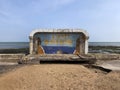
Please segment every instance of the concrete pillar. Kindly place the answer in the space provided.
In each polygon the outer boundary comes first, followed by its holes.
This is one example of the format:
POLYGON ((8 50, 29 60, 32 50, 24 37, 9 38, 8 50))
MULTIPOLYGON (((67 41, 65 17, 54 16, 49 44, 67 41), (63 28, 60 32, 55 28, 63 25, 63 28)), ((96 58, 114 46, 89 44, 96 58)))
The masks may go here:
POLYGON ((30 49, 29 51, 31 55, 32 53, 33 55, 33 37, 29 37, 30 41, 29 45, 30 49))
POLYGON ((82 40, 80 36, 79 39, 80 37, 79 41, 80 39, 79 48, 79 54, 83 54, 82 40))
POLYGON ((88 40, 86 38, 85 43, 85 54, 88 54, 88 40))
POLYGON ((79 38, 80 38, 80 41, 79 48, 80 46, 79 50, 80 55, 81 54, 85 54, 85 37, 82 33, 79 38))
POLYGON ((35 39, 34 50, 35 54, 39 53, 38 52, 38 41, 39 40, 35 39))

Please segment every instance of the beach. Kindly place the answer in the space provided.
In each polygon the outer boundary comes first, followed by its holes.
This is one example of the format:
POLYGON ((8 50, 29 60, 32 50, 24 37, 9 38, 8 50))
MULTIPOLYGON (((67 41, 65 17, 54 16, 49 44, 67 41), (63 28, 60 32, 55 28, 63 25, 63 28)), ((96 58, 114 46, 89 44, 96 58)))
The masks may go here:
POLYGON ((117 49, 119 51, 120 46, 89 46, 89 53, 85 56, 95 58, 98 60, 92 65, 85 62, 72 63, 64 62, 43 62, 35 64, 18 64, 17 61, 22 58, 20 58, 21 56, 20 57, 21 53, 23 56, 29 54, 29 49, 27 48, 17 48, 1 49, 0 52, 2 56, 1 55, 0 66, 0 90, 119 90, 120 88, 119 84, 120 82, 120 69, 118 65, 120 60, 120 57, 119 52, 116 52, 117 49), (110 66, 112 64, 111 63, 116 66, 119 68, 110 66), (5 56, 6 54, 7 56, 7 57, 5 56), (4 59, 4 60, 2 59, 3 57, 4 59), (117 68, 118 70, 115 69, 117 68), (3 54, 4 52, 4 56, 3 54))
MULTIPOLYGON (((0 90, 119 90, 120 86, 119 87, 120 79, 120 71, 105 69, 92 65, 92 66, 87 63, 65 63, 61 62, 57 63, 51 62, 40 62, 42 63, 32 64, 13 64, 7 63, 3 65, 0 65, 0 90)), ((88 54, 97 58, 97 63, 96 61, 95 65, 100 65, 105 62, 109 61, 120 60, 119 54, 106 54, 108 55, 102 54, 88 54), (108 57, 110 58, 107 58, 108 57)))
POLYGON ((3 90, 119 90, 120 86, 119 87, 120 79, 120 72, 113 71, 108 73, 102 72, 100 70, 94 69, 89 69, 86 67, 82 65, 66 64, 43 64, 39 65, 27 65, 17 68, 15 68, 8 72, 0 75, 0 89, 3 90))

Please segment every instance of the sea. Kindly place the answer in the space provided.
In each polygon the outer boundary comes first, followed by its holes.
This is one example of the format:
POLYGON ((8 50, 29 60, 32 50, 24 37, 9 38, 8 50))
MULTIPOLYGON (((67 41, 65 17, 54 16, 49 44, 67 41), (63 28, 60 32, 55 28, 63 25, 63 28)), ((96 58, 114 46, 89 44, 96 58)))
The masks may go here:
POLYGON ((0 49, 14 49, 27 48, 29 47, 29 43, 27 42, 0 42, 0 49))
POLYGON ((89 46, 120 46, 120 42, 89 42, 89 46))
MULTIPOLYGON (((25 48, 29 48, 29 42, 0 42, 0 49, 14 49, 25 48)), ((89 46, 120 46, 120 42, 89 42, 89 46)))

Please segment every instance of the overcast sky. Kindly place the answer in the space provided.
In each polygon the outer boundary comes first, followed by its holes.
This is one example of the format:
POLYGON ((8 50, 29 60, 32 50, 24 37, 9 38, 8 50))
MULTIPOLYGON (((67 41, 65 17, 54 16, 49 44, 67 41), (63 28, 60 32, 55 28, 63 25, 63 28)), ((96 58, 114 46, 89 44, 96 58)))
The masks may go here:
POLYGON ((78 28, 85 29, 89 33, 90 37, 89 41, 92 42, 116 42, 120 42, 120 0, 0 0, 0 42, 15 41, 19 42, 20 41, 28 41, 29 39, 28 37, 30 33, 33 29, 42 28, 78 28))

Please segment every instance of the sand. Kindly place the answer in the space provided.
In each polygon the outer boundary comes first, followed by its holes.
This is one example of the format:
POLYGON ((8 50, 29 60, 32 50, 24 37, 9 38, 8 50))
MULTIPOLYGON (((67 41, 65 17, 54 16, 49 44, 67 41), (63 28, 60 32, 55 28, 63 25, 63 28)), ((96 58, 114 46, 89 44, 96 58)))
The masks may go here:
POLYGON ((100 78, 96 78, 98 79, 95 81, 95 86, 96 90, 120 90, 120 72, 110 72, 110 73, 104 76, 101 76, 100 78))
POLYGON ((118 72, 112 72, 108 74, 100 74, 96 73, 81 65, 63 64, 43 64, 39 65, 30 65, 24 66, 20 68, 13 70, 10 72, 6 73, 1 76, 0 77, 0 90, 119 90, 120 88, 120 73, 118 72))

